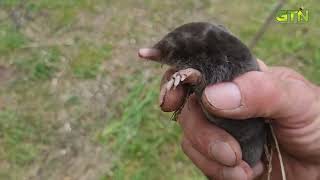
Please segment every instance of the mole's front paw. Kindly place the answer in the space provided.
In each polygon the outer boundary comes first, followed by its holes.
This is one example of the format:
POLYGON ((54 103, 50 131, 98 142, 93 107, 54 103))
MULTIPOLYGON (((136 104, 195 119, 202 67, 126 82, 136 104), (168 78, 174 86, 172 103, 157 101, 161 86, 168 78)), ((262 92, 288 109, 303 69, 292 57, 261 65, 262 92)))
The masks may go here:
POLYGON ((196 85, 199 83, 200 83, 202 76, 200 72, 200 71, 197 70, 192 68, 188 68, 186 69, 180 70, 173 74, 170 80, 169 81, 167 86, 167 90, 170 90, 172 87, 173 85, 174 89, 181 83, 192 85, 196 85))
POLYGON ((183 84, 196 85, 200 83, 202 78, 201 72, 197 70, 192 68, 188 68, 186 69, 180 70, 174 73, 171 77, 168 82, 167 82, 161 87, 160 96, 160 104, 164 103, 163 102, 163 100, 167 92, 173 89, 174 90, 176 89, 179 84, 183 84))

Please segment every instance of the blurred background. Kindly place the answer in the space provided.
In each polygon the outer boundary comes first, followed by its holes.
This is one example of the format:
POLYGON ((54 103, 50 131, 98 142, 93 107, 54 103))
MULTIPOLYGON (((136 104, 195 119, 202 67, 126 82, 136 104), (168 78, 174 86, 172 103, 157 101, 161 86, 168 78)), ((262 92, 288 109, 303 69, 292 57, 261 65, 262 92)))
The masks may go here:
MULTIPOLYGON (((158 107, 158 92, 161 75, 167 69, 157 64, 139 61, 137 50, 141 47, 150 46, 175 27, 191 21, 205 21, 222 23, 248 45, 278 2, 274 0, 174 0, 137 0, 133 1, 127 0, 0 0, 0 179, 9 180, 13 179, 58 180, 86 180, 133 179, 138 180, 161 179, 205 179, 180 150, 180 130, 176 123, 170 120, 171 113, 162 113, 158 107)), ((254 54, 265 61, 269 65, 282 65, 290 67, 300 72, 316 84, 320 84, 320 2, 316 0, 291 1, 285 3, 281 9, 298 10, 301 6, 310 11, 309 22, 284 24, 272 21, 265 33, 253 49, 254 54)))

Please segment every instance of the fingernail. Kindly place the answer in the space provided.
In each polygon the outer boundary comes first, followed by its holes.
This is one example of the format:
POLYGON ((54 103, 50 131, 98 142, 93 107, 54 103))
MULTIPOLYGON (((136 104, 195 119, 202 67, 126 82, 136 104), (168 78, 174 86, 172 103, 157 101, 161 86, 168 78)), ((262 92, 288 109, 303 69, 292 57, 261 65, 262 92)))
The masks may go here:
POLYGON ((210 104, 216 108, 221 109, 234 109, 240 106, 241 102, 241 94, 239 89, 237 85, 233 83, 229 82, 225 83, 222 83, 210 86, 206 88, 204 93, 205 93, 206 98, 210 104))
POLYGON ((212 156, 214 159, 222 164, 229 166, 234 166, 236 163, 236 155, 232 148, 231 149, 230 145, 224 142, 218 141, 219 142, 215 142, 210 145, 210 152, 212 156))
POLYGON ((244 170, 240 167, 224 167, 222 173, 223 179, 228 180, 247 180, 248 178, 244 170))

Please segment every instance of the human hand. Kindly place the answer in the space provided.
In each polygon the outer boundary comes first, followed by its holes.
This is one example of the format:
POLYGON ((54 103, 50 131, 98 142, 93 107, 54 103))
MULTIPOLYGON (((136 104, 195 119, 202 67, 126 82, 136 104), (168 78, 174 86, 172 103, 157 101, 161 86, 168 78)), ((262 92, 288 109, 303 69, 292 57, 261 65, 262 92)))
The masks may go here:
MULTIPOLYGON (((320 178, 320 88, 312 84, 306 80, 299 74, 288 68, 276 67, 268 67, 261 62, 260 63, 261 72, 249 72, 237 78, 232 82, 222 83, 209 86, 205 89, 201 100, 205 108, 215 115, 228 118, 241 120, 256 117, 263 117, 270 119, 279 143, 286 172, 288 179, 306 179, 311 180, 320 178)), ((266 170, 262 163, 258 163, 255 167, 251 168, 248 164, 241 159, 241 149, 237 141, 228 133, 208 121, 202 111, 198 99, 192 94, 188 99, 177 120, 183 129, 182 149, 193 162, 204 174, 210 178, 219 179, 251 179, 255 178, 262 179, 266 178, 266 170)), ((186 92, 182 85, 173 90, 167 92, 161 105, 163 111, 173 111, 178 109, 183 102, 186 92)), ((280 165, 277 155, 274 153, 272 161, 272 169, 271 179, 276 180, 281 178, 280 165)), ((164 76, 162 84, 164 84, 175 71, 174 69, 169 69, 164 76)))

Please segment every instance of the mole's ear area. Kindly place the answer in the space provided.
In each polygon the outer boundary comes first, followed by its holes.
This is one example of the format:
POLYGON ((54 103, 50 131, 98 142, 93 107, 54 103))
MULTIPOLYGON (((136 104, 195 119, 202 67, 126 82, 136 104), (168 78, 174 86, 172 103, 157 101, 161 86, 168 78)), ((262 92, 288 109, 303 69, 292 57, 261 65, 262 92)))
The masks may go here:
POLYGON ((139 57, 143 58, 144 59, 148 59, 158 61, 156 60, 160 60, 161 56, 161 51, 159 49, 153 48, 143 48, 139 49, 138 53, 139 57))

